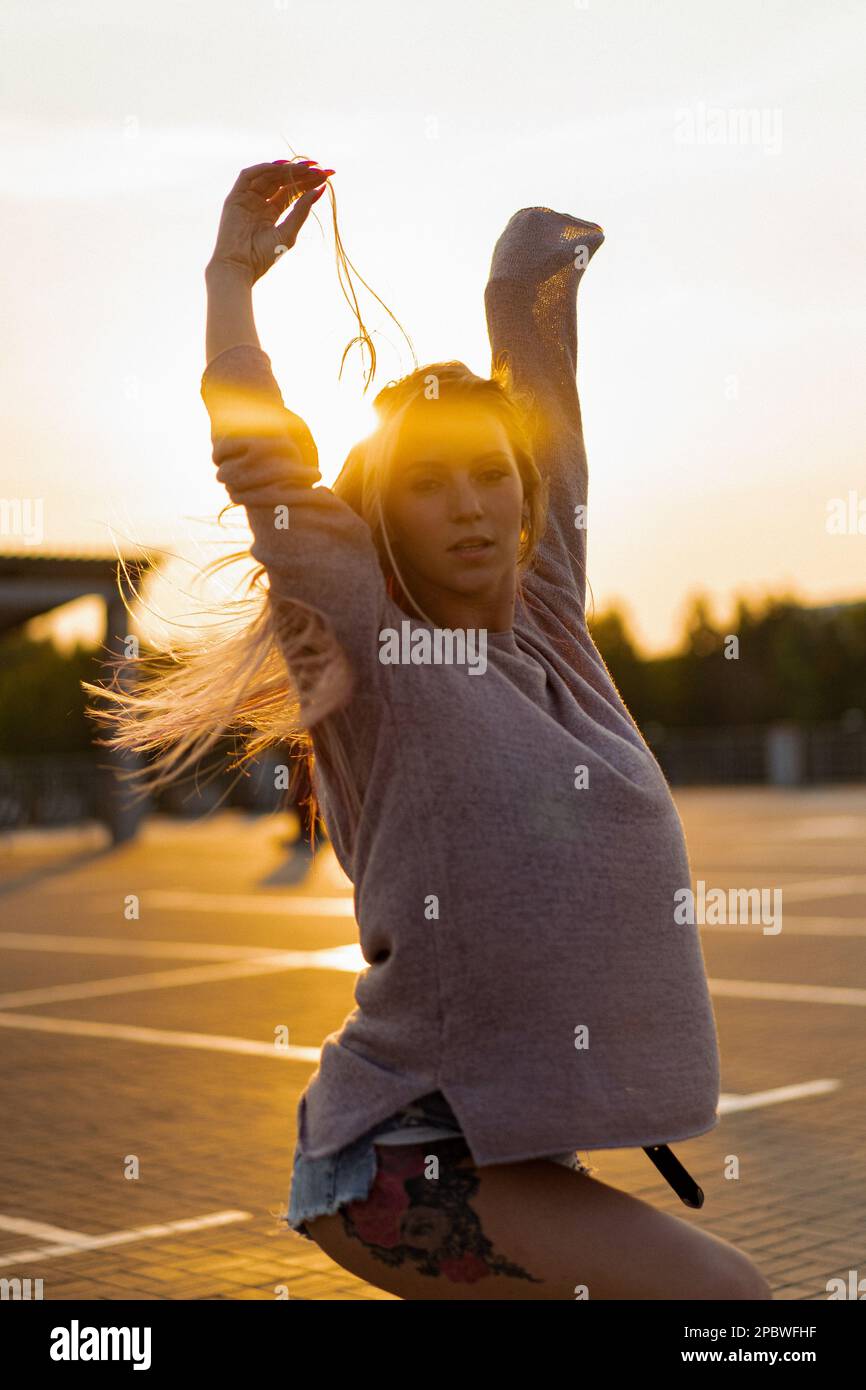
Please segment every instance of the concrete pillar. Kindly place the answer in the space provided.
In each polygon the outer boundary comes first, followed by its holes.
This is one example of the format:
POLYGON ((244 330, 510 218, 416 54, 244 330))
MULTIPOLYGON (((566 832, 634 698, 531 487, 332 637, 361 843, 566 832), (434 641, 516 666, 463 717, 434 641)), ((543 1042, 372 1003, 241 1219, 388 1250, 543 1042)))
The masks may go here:
MULTIPOLYGON (((140 786, 116 775, 121 772, 130 772, 143 766, 139 755, 108 749, 99 749, 104 756, 99 760, 108 764, 106 804, 104 818, 110 829, 113 842, 119 843, 134 837, 142 820, 149 810, 151 802, 149 797, 142 798, 140 786)), ((113 654, 124 654, 124 642, 129 626, 129 616, 119 595, 106 601, 106 625, 105 644, 113 654)), ((117 679, 119 687, 128 689, 132 683, 131 674, 121 673, 117 679)))
POLYGON ((805 779, 806 762, 804 734, 800 726, 794 723, 778 723, 770 726, 766 733, 765 750, 766 757, 767 779, 771 785, 784 786, 793 786, 802 784, 805 779))

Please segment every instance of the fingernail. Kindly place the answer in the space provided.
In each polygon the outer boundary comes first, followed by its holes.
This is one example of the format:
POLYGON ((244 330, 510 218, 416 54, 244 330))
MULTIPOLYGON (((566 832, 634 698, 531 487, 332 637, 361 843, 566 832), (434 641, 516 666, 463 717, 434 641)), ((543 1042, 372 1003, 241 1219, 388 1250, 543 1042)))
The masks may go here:
POLYGON ((285 164, 289 162, 288 160, 284 159, 279 159, 271 162, 277 164, 285 164))

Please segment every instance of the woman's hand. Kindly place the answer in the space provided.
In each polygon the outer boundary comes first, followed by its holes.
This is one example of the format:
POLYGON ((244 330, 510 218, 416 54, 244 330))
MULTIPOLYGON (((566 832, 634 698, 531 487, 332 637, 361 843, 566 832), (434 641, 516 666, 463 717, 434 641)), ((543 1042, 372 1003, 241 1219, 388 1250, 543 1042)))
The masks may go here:
POLYGON ((252 285, 272 266, 282 253, 277 247, 288 249, 293 246, 313 204, 324 191, 323 182, 334 170, 323 170, 313 161, 291 163, 280 161, 251 166, 242 170, 224 203, 215 246, 207 271, 219 266, 229 266, 252 285), (283 222, 276 226, 277 220, 291 206, 291 210, 283 222))

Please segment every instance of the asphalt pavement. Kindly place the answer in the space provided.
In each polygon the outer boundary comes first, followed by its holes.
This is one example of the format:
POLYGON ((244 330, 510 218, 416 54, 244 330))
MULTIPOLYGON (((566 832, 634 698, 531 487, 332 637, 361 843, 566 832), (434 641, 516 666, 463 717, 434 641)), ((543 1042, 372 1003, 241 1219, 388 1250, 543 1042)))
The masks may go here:
MULTIPOLYGON (((319 1045, 353 1007, 354 973, 362 967, 348 883, 326 842, 311 863, 291 847, 296 822, 290 814, 257 818, 227 810, 201 822, 152 818, 134 843, 114 849, 98 825, 0 836, 0 1090, 0 1280, 28 1280, 44 1299, 389 1299, 389 1295, 354 1278, 285 1226, 296 1101, 316 1063, 319 1045)), ((710 891, 765 889, 764 907, 781 906, 781 931, 754 916, 700 927, 722 1053, 721 1121, 713 1132, 673 1147, 706 1192, 704 1208, 689 1213, 640 1150, 592 1152, 599 1177, 711 1230, 749 1252, 781 1300, 825 1300, 834 1277, 866 1289, 866 786, 855 785, 787 791, 760 787, 676 790, 695 877, 710 891), (730 1178, 732 1154, 739 1160, 739 1178, 730 1178)))

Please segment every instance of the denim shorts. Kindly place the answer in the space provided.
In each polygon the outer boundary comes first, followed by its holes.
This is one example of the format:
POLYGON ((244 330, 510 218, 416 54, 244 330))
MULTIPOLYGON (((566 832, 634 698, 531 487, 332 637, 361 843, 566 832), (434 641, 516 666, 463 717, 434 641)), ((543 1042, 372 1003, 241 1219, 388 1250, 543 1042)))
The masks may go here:
MULTIPOLYGON (((406 1130, 406 1142, 432 1141, 436 1138, 462 1139, 467 1156, 469 1152, 457 1119, 443 1094, 435 1090, 382 1121, 336 1153, 317 1159, 303 1158, 297 1145, 294 1154, 288 1213, 285 1219, 289 1227, 307 1239, 312 1240, 304 1225, 305 1220, 334 1213, 345 1204, 366 1199, 374 1183, 378 1167, 375 1144, 388 1134, 406 1130), (410 1131, 417 1130, 417 1141, 410 1131)), ((547 1156, 551 1160, 587 1175, 595 1170, 581 1163, 575 1152, 547 1156)))

